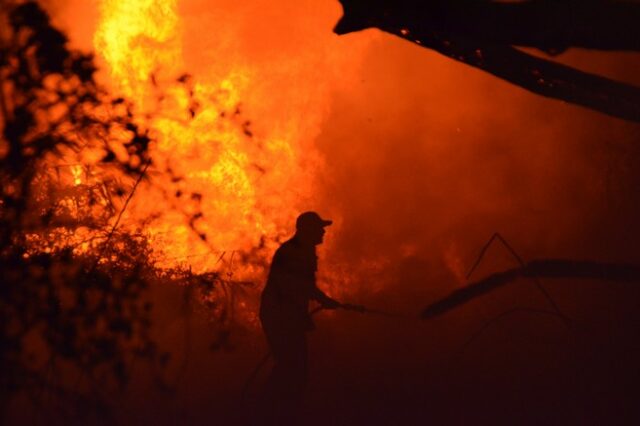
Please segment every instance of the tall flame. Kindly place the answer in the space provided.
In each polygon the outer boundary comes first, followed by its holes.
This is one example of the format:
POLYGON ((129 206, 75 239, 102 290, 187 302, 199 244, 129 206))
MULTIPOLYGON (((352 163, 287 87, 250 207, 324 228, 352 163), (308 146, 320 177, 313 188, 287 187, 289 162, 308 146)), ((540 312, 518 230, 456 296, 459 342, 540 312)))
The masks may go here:
MULTIPOLYGON (((169 168, 182 179, 178 197, 149 189, 141 189, 127 213, 132 218, 155 217, 146 227, 157 248, 164 252, 167 265, 186 261, 193 268, 203 270, 214 268, 218 258, 214 252, 246 251, 265 243, 268 252, 283 235, 290 231, 292 220, 300 209, 306 207, 313 193, 315 176, 322 166, 322 161, 312 144, 326 107, 319 99, 324 86, 309 78, 302 89, 293 87, 295 82, 281 79, 288 88, 265 86, 261 70, 240 55, 228 55, 229 50, 219 52, 225 64, 205 66, 191 78, 181 80, 182 85, 176 83, 177 76, 186 71, 183 30, 176 0, 102 0, 100 10, 101 15, 93 44, 107 63, 113 86, 135 101, 139 111, 153 112, 150 126, 159 143, 153 148, 154 166, 169 168), (204 214, 197 222, 197 231, 207 235, 205 244, 191 228, 184 218, 195 198, 204 214), (290 91, 288 102, 275 112, 267 111, 282 91, 290 91), (258 129, 253 131, 253 122, 243 115, 245 102, 252 109, 258 129), (197 100, 191 120, 184 112, 197 100)), ((317 68, 316 58, 303 58, 291 66, 291 77, 297 77, 317 68)), ((322 51, 316 56, 324 61, 322 51)))
POLYGON ((111 76, 120 83, 120 88, 129 96, 138 96, 145 93, 143 82, 161 66, 174 68, 180 65, 180 47, 177 42, 179 35, 179 20, 176 12, 177 0, 104 0, 101 4, 102 19, 94 40, 96 49, 104 58, 110 66, 111 76))

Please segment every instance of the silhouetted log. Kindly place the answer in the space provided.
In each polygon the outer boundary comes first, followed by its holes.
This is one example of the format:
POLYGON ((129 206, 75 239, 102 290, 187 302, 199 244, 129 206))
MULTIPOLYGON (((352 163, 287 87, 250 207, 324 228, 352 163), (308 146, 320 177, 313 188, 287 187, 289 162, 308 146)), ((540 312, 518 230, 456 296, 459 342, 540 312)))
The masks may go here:
POLYGON ((640 4, 600 2, 581 4, 579 9, 569 10, 569 5, 562 2, 527 2, 510 4, 459 0, 447 2, 417 2, 406 0, 402 2, 342 0, 344 15, 333 31, 343 34, 368 28, 376 28, 395 35, 487 72, 537 94, 584 106, 623 119, 640 122, 640 88, 593 74, 528 54, 512 46, 534 47, 549 53, 558 53, 569 47, 580 47, 611 50, 640 50, 640 4))
POLYGON ((511 269, 495 274, 455 291, 448 296, 426 307, 420 316, 424 319, 436 317, 507 284, 521 277, 595 279, 619 282, 640 282, 640 265, 604 263, 589 261, 576 261, 561 259, 536 260, 528 263, 523 267, 511 269))
POLYGON ((571 47, 606 50, 640 50, 640 4, 633 2, 597 0, 569 1, 543 1, 500 2, 477 0, 340 0, 345 14, 336 27, 336 33, 342 34, 372 27, 406 29, 412 33, 430 31, 454 34, 480 42, 535 47, 553 54, 571 47))

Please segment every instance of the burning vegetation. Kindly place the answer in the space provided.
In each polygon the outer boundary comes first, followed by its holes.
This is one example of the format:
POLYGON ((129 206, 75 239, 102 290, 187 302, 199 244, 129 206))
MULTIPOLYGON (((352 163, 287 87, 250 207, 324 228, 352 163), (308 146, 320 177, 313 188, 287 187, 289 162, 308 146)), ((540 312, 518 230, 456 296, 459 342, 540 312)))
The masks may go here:
MULTIPOLYGON (((69 48, 67 37, 52 25, 48 14, 35 2, 18 2, 2 10, 3 26, 0 69, 1 130, 0 267, 3 279, 0 302, 2 389, 2 416, 14 401, 29 401, 44 410, 54 409, 60 420, 108 416, 111 393, 127 385, 135 362, 147 361, 159 383, 165 383, 163 369, 171 355, 159 349, 150 332, 152 304, 147 293, 150 286, 168 283, 185 287, 184 298, 188 304, 194 292, 220 331, 211 348, 225 347, 237 300, 234 295, 249 283, 232 280, 232 272, 199 273, 180 265, 181 250, 161 250, 155 235, 170 226, 159 212, 150 208, 133 217, 127 208, 138 190, 146 197, 164 197, 162 211, 177 221, 173 236, 193 237, 209 247, 229 237, 208 237, 209 230, 198 227, 207 198, 195 190, 192 178, 188 183, 167 157, 181 145, 173 132, 202 131, 202 126, 211 128, 211 135, 200 134, 210 147, 216 136, 232 146, 251 136, 248 121, 239 121, 240 108, 236 103, 231 110, 200 111, 197 98, 203 94, 188 75, 178 76, 164 93, 152 73, 152 82, 140 81, 149 69, 137 69, 138 80, 124 79, 124 97, 115 97, 96 81, 94 57, 69 48), (194 117, 204 115, 204 125, 194 117)), ((250 160, 232 149, 218 148, 221 158, 208 173, 191 170, 200 180, 200 188, 212 181, 242 203, 251 203, 252 191, 243 168, 250 160)), ((262 260, 259 251, 238 253, 248 268, 262 260)), ((247 211, 239 226, 247 225, 247 211)), ((224 252, 216 257, 218 263, 226 256, 224 252)), ((256 176, 265 172, 255 165, 256 176)), ((228 205, 229 210, 243 207, 228 205)))
MULTIPOLYGON (((3 3, 0 75, 1 139, 1 266, 3 282, 0 310, 2 321, 2 362, 3 416, 11 403, 20 407, 32 404, 42 408, 36 419, 53 409, 62 419, 83 418, 93 421, 110 413, 114 392, 128 385, 135 365, 146 364, 154 380, 167 390, 172 387, 165 370, 173 355, 158 346, 151 330, 154 312, 149 289, 168 285, 179 299, 186 326, 193 310, 209 320, 209 349, 228 348, 231 328, 255 326, 258 282, 265 274, 268 256, 288 232, 290 220, 310 197, 320 159, 305 136, 307 130, 271 115, 272 125, 257 132, 244 110, 242 95, 251 96, 248 80, 257 76, 247 64, 197 77, 186 72, 176 1, 154 2, 124 2, 107 0, 100 2, 100 18, 93 40, 100 59, 71 47, 67 35, 56 27, 38 1, 3 3)), ((319 118, 309 115, 310 127, 315 126, 319 118)))

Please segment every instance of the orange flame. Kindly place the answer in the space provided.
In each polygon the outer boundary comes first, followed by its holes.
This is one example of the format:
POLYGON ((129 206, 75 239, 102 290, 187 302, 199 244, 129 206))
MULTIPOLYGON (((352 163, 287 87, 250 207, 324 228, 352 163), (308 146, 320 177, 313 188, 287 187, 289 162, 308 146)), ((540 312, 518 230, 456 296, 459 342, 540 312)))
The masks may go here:
MULTIPOLYGON (((185 31, 176 0, 101 0, 98 26, 94 36, 94 46, 107 64, 112 86, 134 100, 139 111, 153 114, 149 125, 158 142, 152 153, 156 170, 170 169, 180 178, 178 195, 141 187, 127 213, 129 220, 155 217, 145 225, 155 247, 165 254, 162 263, 169 266, 185 262, 196 270, 210 270, 216 267, 220 252, 247 251, 263 243, 263 256, 269 255, 278 240, 290 232, 293 220, 299 211, 315 207, 312 200, 316 176, 322 171, 322 161, 313 144, 327 109, 328 97, 324 80, 328 70, 349 58, 330 53, 331 43, 316 38, 309 41, 322 48, 311 55, 303 45, 298 56, 277 59, 277 63, 263 60, 255 61, 228 37, 234 29, 220 29, 219 45, 208 44, 207 58, 214 52, 221 60, 198 65, 193 78, 182 78, 177 85, 176 78, 195 63, 193 50, 184 47, 185 31), (205 214, 196 221, 197 231, 206 234, 206 244, 191 230, 184 216, 192 213, 194 203, 205 214), (256 124, 244 117, 244 106, 254 116, 256 124), (185 112, 196 99, 191 120, 185 112)), ((328 27, 319 29, 330 39, 334 37, 328 27)), ((162 177, 157 174, 153 179, 162 186, 162 177)), ((217 34, 207 34, 213 40, 217 34)))

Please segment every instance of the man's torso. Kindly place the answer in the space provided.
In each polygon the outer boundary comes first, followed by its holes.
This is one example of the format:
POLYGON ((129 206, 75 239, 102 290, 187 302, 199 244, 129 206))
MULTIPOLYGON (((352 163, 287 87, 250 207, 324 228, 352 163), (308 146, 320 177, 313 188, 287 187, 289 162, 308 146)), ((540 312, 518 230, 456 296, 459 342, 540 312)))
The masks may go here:
POLYGON ((281 245, 274 255, 266 285, 262 294, 260 316, 263 324, 268 323, 276 327, 309 330, 313 327, 308 311, 309 300, 315 287, 315 275, 317 268, 317 258, 314 247, 305 247, 293 238, 281 245))

